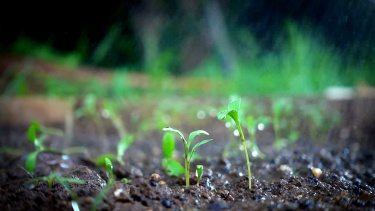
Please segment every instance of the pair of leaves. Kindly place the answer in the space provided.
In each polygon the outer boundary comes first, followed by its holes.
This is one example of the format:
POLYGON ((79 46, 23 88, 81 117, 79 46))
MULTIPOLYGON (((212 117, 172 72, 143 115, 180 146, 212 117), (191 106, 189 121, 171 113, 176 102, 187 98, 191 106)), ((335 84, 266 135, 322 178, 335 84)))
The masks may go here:
POLYGON ((239 98, 232 101, 232 102, 228 104, 228 109, 221 111, 217 114, 217 118, 220 120, 222 120, 229 116, 235 121, 236 125, 239 125, 239 116, 238 114, 241 102, 241 98, 239 98))
POLYGON ((197 130, 190 133, 187 142, 181 131, 168 127, 163 129, 164 131, 168 131, 177 133, 182 139, 184 143, 184 145, 187 150, 186 150, 188 153, 188 161, 191 161, 192 158, 194 153, 198 147, 211 141, 213 140, 211 139, 207 139, 199 142, 193 146, 191 150, 190 149, 192 143, 196 136, 203 135, 209 135, 209 133, 203 130, 197 130))

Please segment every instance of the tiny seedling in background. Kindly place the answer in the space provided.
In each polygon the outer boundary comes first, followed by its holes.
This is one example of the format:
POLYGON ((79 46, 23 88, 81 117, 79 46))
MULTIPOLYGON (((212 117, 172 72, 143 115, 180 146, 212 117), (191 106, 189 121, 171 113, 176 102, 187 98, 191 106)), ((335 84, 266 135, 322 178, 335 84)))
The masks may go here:
POLYGON ((168 174, 175 176, 179 176, 183 174, 185 171, 183 166, 176 160, 173 157, 174 152, 175 148, 175 140, 173 135, 169 132, 168 132, 164 134, 162 144, 164 158, 162 160, 162 166, 166 169, 168 174))
POLYGON ((130 134, 130 135, 123 137, 118 144, 117 149, 117 155, 116 160, 122 165, 124 165, 125 164, 123 160, 123 155, 124 157, 125 153, 134 141, 134 135, 130 134))
MULTIPOLYGON (((78 207, 78 204, 76 203, 78 200, 78 198, 76 194, 71 188, 68 183, 83 184, 87 183, 83 180, 76 179, 72 178, 67 178, 63 177, 59 174, 55 172, 47 176, 34 178, 27 181, 26 183, 28 184, 36 182, 45 181, 46 181, 48 185, 48 189, 50 197, 52 197, 52 191, 51 193, 53 182, 55 181, 59 183, 68 191, 71 196, 73 200, 72 202, 72 206, 75 211, 74 207, 78 207), (74 200, 75 202, 74 204, 73 202, 74 200)), ((52 204, 52 198, 50 201, 51 201, 52 204)))
POLYGON ((235 123, 240 136, 240 139, 242 143, 244 150, 247 164, 249 185, 249 189, 251 189, 251 173, 249 157, 247 150, 247 146, 245 140, 245 139, 241 126, 239 119, 239 115, 238 115, 241 102, 241 99, 239 98, 234 100, 228 104, 228 108, 225 110, 221 111, 217 114, 217 118, 220 120, 222 120, 226 118, 227 116, 231 117, 234 121, 235 123))
POLYGON ((203 172, 203 165, 197 165, 196 168, 197 184, 199 186, 201 178, 202 178, 203 172))
POLYGON ((92 211, 98 210, 98 207, 102 202, 110 190, 113 186, 115 181, 115 176, 113 172, 113 166, 111 160, 107 158, 105 158, 105 168, 107 171, 109 175, 109 179, 106 187, 101 190, 96 196, 94 200, 93 204, 91 208, 92 211))
POLYGON ((75 114, 76 118, 86 117, 91 118, 94 122, 94 123, 97 128, 100 139, 102 143, 102 148, 103 146, 104 151, 108 151, 107 136, 103 121, 100 114, 97 109, 97 99, 96 95, 92 94, 88 94, 83 98, 83 102, 82 106, 75 111, 75 114))
POLYGON ((271 120, 267 117, 263 116, 258 118, 254 118, 253 116, 249 115, 246 120, 247 120, 246 123, 247 129, 249 133, 250 137, 250 146, 249 146, 251 153, 253 157, 265 158, 265 156, 260 150, 257 144, 256 137, 256 133, 258 125, 261 124, 264 126, 266 126, 270 121, 271 120))
POLYGON ((287 138, 282 138, 281 131, 282 133, 282 128, 283 128, 287 127, 289 122, 289 125, 293 125, 292 123, 296 124, 292 117, 293 108, 293 104, 287 100, 283 99, 280 99, 272 103, 273 119, 272 121, 275 133, 275 137, 274 148, 278 150, 283 149, 281 148, 287 147, 286 146, 288 142, 292 143, 298 140, 299 136, 299 132, 295 130, 292 129, 294 128, 287 128, 289 132, 287 136, 287 138), (288 124, 285 119, 282 118, 283 114, 288 115, 288 113, 290 117, 288 120, 288 124))
POLYGON ((184 153, 185 167, 185 171, 186 187, 190 187, 190 164, 194 153, 198 147, 211 141, 213 140, 211 139, 207 139, 199 142, 190 149, 192 143, 195 137, 199 135, 209 135, 206 131, 202 130, 197 130, 190 133, 188 140, 186 140, 181 131, 168 127, 163 129, 164 131, 168 131, 176 133, 181 137, 184 145, 184 153))
POLYGON ((36 165, 37 159, 39 153, 46 150, 54 152, 54 150, 50 149, 46 149, 44 145, 43 145, 45 140, 48 136, 49 135, 57 135, 61 136, 63 135, 61 131, 57 129, 53 128, 48 128, 44 127, 37 122, 38 121, 33 121, 30 125, 27 132, 27 137, 30 142, 35 146, 35 151, 32 152, 27 155, 25 162, 25 167, 27 171, 32 172, 34 171, 36 165))
POLYGON ((125 162, 123 161, 123 157, 125 154, 125 153, 134 141, 134 136, 135 135, 131 134, 127 136, 122 138, 119 142, 117 146, 117 154, 116 156, 112 154, 108 153, 103 154, 96 159, 96 165, 101 166, 105 166, 105 158, 107 158, 111 160, 116 160, 121 165, 125 165, 125 162))

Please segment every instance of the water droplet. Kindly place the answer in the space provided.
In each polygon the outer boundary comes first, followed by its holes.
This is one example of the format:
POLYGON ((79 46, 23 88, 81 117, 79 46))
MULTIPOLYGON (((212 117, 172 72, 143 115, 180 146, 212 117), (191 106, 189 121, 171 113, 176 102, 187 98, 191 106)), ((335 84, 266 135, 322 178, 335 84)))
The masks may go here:
POLYGON ((225 125, 226 128, 230 128, 231 127, 231 123, 230 122, 226 122, 225 125))
POLYGON ((200 119, 204 119, 206 117, 206 113, 203 111, 201 110, 197 112, 197 118, 200 119))
POLYGON ((252 151, 252 156, 254 157, 258 157, 259 155, 260 154, 256 151, 252 151))
POLYGON ((259 123, 257 126, 258 130, 262 131, 263 130, 265 129, 265 125, 263 123, 259 123))
POLYGON ((238 137, 239 136, 239 132, 236 128, 236 130, 234 130, 234 136, 238 137))

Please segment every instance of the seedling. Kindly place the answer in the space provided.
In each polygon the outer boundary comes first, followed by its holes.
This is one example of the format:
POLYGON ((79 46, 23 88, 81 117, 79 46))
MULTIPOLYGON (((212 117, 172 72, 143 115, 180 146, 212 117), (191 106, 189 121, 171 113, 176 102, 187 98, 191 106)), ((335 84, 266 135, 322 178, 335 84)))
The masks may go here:
POLYGON ((196 168, 197 183, 197 186, 199 186, 201 178, 203 174, 203 165, 197 165, 196 168))
POLYGON ((26 158, 25 163, 25 167, 27 171, 32 172, 34 171, 36 165, 37 159, 38 154, 43 151, 50 151, 55 152, 55 150, 50 149, 46 149, 44 145, 43 145, 45 140, 48 136, 49 135, 57 135, 62 136, 62 132, 60 130, 52 128, 47 128, 40 125, 37 121, 33 121, 30 125, 28 129, 27 134, 28 139, 35 147, 35 151, 31 152, 26 158))
POLYGON ((167 170, 168 174, 175 176, 179 176, 183 174, 185 171, 183 166, 176 160, 173 157, 174 152, 175 148, 175 140, 173 135, 169 132, 168 132, 164 134, 163 139, 162 145, 164 157, 162 160, 162 166, 167 170))
POLYGON ((241 98, 239 98, 232 101, 232 102, 228 104, 228 109, 221 111, 217 114, 217 118, 220 120, 222 120, 226 118, 227 116, 231 117, 234 121, 235 123, 240 136, 240 139, 242 143, 244 149, 247 165, 249 179, 249 189, 251 189, 251 173, 249 157, 248 155, 246 141, 245 143, 245 138, 243 133, 239 119, 239 115, 238 115, 241 102, 241 98))
POLYGON ((295 126, 298 124, 292 116, 293 108, 293 104, 288 101, 284 99, 280 99, 278 100, 272 104, 273 118, 273 125, 275 133, 275 140, 274 145, 275 149, 279 150, 283 148, 287 145, 287 142, 294 142, 298 140, 299 136, 299 132, 295 130, 292 129, 294 128, 288 128, 289 133, 288 134, 286 138, 282 138, 281 132, 283 127, 284 128, 288 126, 288 124, 291 125, 295 126), (285 119, 281 119, 283 114, 291 116, 287 123, 285 119))
POLYGON ((82 106, 75 111, 75 114, 76 118, 84 117, 88 117, 93 119, 94 123, 97 128, 100 139, 102 143, 102 147, 103 147, 105 151, 108 151, 108 147, 106 143, 107 141, 107 137, 106 132, 101 116, 96 107, 97 103, 97 99, 95 95, 93 94, 89 94, 84 97, 82 106))
POLYGON ((98 210, 98 206, 102 203, 103 200, 106 196, 110 190, 113 186, 115 181, 115 177, 113 171, 113 166, 111 160, 107 158, 105 158, 105 168, 107 171, 109 175, 109 179, 106 187, 101 190, 96 196, 94 200, 93 204, 91 208, 92 211, 98 210))
POLYGON ((270 122, 270 120, 268 117, 264 116, 262 116, 258 118, 254 118, 253 116, 249 115, 246 120, 247 120, 246 123, 247 129, 250 136, 250 150, 253 157, 259 157, 263 159, 265 156, 260 150, 257 144, 256 137, 256 133, 258 125, 261 124, 264 126, 270 122))
MULTIPOLYGON (((71 178, 67 178, 63 177, 59 174, 55 172, 47 176, 35 178, 28 180, 27 183, 31 183, 38 182, 43 181, 41 180, 47 181, 48 186, 49 196, 52 197, 52 191, 51 193, 53 183, 54 181, 59 183, 68 191, 72 198, 75 203, 72 202, 72 207, 78 207, 78 204, 76 203, 78 200, 78 198, 76 194, 71 188, 68 184, 69 183, 81 184, 85 184, 86 182, 83 180, 71 178)), ((52 203, 52 199, 50 198, 51 203, 52 203)))
POLYGON ((164 131, 168 131, 176 133, 181 137, 184 145, 184 153, 185 167, 185 171, 186 187, 190 187, 190 164, 195 151, 198 147, 211 141, 213 140, 211 139, 207 139, 199 142, 190 149, 192 143, 195 137, 199 135, 209 135, 206 131, 202 130, 197 130, 190 133, 188 140, 186 140, 181 131, 168 127, 163 129, 164 131))
POLYGON ((134 135, 131 134, 127 136, 122 138, 119 142, 117 146, 117 155, 113 155, 108 153, 101 155, 98 159, 97 157, 96 164, 99 166, 105 166, 105 158, 107 158, 111 160, 116 160, 121 165, 125 165, 125 162, 123 161, 123 157, 125 154, 125 153, 134 141, 134 135))

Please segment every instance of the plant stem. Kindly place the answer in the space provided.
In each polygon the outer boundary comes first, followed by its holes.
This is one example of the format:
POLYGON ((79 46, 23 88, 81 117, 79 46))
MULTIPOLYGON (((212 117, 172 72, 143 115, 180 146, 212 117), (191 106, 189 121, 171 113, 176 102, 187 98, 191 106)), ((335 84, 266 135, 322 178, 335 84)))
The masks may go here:
POLYGON ((244 136, 242 129, 240 125, 236 123, 237 129, 239 130, 240 138, 244 148, 246 158, 248 174, 249 185, 249 189, 251 189, 251 171, 249 158, 247 150, 247 148, 244 136))
POLYGON ((187 146, 187 144, 185 144, 185 173, 186 187, 189 187, 190 185, 190 161, 188 159, 188 154, 189 150, 187 146))

